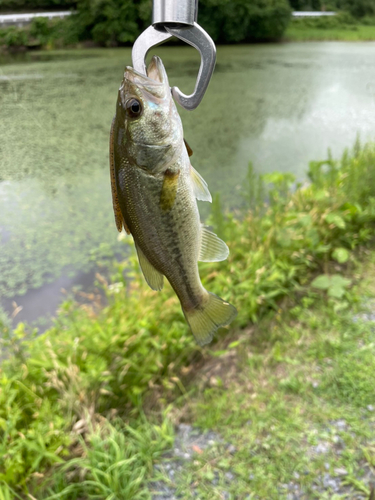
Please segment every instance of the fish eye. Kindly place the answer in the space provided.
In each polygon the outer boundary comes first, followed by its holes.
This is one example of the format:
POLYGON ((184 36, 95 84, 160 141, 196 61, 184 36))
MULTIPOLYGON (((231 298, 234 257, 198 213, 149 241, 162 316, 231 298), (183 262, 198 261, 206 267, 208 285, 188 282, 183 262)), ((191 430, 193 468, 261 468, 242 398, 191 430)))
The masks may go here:
POLYGON ((130 98, 126 103, 126 111, 129 117, 134 118, 138 117, 141 115, 142 111, 142 107, 141 103, 138 99, 134 98, 130 98))

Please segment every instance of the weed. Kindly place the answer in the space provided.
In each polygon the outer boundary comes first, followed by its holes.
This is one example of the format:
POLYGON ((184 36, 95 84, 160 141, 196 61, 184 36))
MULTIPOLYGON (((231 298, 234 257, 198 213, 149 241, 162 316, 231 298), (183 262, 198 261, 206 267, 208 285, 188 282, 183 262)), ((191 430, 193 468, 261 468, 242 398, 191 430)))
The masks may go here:
MULTIPOLYGON (((283 477, 289 478, 298 453, 292 445, 301 430, 308 431, 302 415, 308 413, 309 404, 319 398, 323 401, 322 415, 330 401, 347 402, 357 409, 369 404, 373 396, 370 372, 373 366, 369 336, 362 350, 354 350, 351 338, 361 339, 358 333, 334 315, 346 315, 355 281, 342 275, 354 269, 358 256, 372 240, 375 221, 375 145, 363 146, 358 143, 352 152, 346 152, 340 162, 328 160, 309 164, 310 185, 296 186, 290 173, 256 177, 250 165, 245 196, 251 208, 235 214, 223 214, 218 196, 214 201, 211 220, 216 232, 227 241, 231 252, 227 262, 201 265, 202 280, 207 289, 234 303, 240 311, 235 326, 240 331, 250 323, 263 324, 271 318, 277 323, 269 327, 268 338, 249 335, 245 329, 240 344, 229 342, 233 349, 242 352, 242 362, 247 364, 257 397, 249 403, 247 394, 231 394, 233 412, 219 395, 223 382, 217 381, 218 388, 206 393, 205 425, 228 424, 235 417, 242 424, 258 412, 267 417, 249 440, 263 438, 250 465, 258 469, 256 485, 268 484, 267 460, 282 467, 283 477), (300 353, 311 367, 323 365, 330 358, 333 364, 314 392, 309 385, 313 372, 305 371, 303 358, 298 358, 300 345, 304 346, 300 353), (320 318, 307 312, 319 300, 331 309, 324 337, 320 318), (292 312, 299 321, 301 328, 281 325, 285 300, 293 304, 292 312), (277 448, 264 436, 272 418, 286 424, 277 427, 277 448), (293 422, 289 422, 291 402, 305 394, 309 397, 293 407, 293 422), (280 367, 279 377, 272 376, 273 367, 280 367), (253 380, 253 370, 265 386, 253 380), (265 356, 264 343, 271 345, 265 356), (363 358, 366 369, 360 367, 363 358)), ((2 323, 0 337, 7 356, 0 369, 0 474, 1 494, 33 495, 39 498, 110 498, 118 495, 146 497, 146 486, 152 463, 170 442, 171 431, 145 427, 141 409, 146 399, 162 409, 171 395, 187 393, 182 381, 182 369, 200 355, 208 356, 209 350, 197 347, 183 317, 177 298, 168 285, 160 294, 149 290, 142 279, 134 252, 129 262, 114 264, 110 286, 102 279, 109 305, 97 314, 78 307, 74 302, 65 302, 53 328, 41 337, 22 323, 12 332, 2 323), (127 283, 123 276, 125 268, 130 279, 127 283), (112 424, 120 419, 128 425, 112 424), (104 418, 108 425, 97 427, 104 418)), ((315 403, 316 420, 321 417, 315 403)))

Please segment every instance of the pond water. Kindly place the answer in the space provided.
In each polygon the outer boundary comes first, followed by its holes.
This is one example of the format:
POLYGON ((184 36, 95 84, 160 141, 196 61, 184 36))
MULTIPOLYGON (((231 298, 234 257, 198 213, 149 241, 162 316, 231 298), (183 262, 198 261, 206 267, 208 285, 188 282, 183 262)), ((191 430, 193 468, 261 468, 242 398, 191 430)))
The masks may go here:
MULTIPOLYGON (((24 308, 15 320, 32 320, 53 312, 61 299, 61 287, 69 288, 76 284, 88 284, 93 279, 95 264, 99 259, 125 253, 127 246, 118 241, 112 213, 108 165, 108 136, 124 65, 131 63, 129 49, 94 49, 81 51, 37 52, 0 60, 0 300, 3 308, 11 313, 13 301, 24 308)), ((239 204, 239 193, 250 160, 258 172, 289 171, 302 180, 310 160, 325 159, 329 147, 335 157, 354 144, 357 133, 364 140, 375 137, 375 86, 374 43, 328 43, 314 43, 230 46, 219 47, 216 69, 207 93, 199 108, 192 112, 180 109, 187 141, 194 151, 192 163, 208 182, 211 192, 221 192, 227 207, 239 204)), ((199 66, 199 56, 191 47, 158 47, 154 52, 163 58, 171 83, 187 93, 192 91, 199 66)))

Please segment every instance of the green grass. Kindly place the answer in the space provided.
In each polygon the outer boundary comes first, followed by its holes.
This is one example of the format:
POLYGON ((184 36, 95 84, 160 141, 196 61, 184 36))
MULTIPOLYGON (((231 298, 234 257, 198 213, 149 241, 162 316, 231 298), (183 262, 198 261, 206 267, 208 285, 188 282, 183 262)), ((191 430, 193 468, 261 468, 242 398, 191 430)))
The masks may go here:
POLYGON ((176 480, 177 489, 184 493, 183 498, 194 498, 189 487, 192 481, 197 485, 200 499, 222 499, 225 491, 231 494, 230 498, 287 499, 288 489, 283 486, 291 483, 304 493, 306 499, 329 499, 353 498, 361 492, 369 496, 369 486, 363 477, 365 470, 373 469, 375 462, 374 432, 375 428, 375 413, 369 410, 375 401, 375 389, 373 376, 375 368, 375 342, 374 324, 353 321, 355 303, 374 293, 375 253, 371 253, 364 267, 360 266, 352 273, 359 282, 366 278, 368 283, 353 287, 349 295, 350 309, 337 313, 333 304, 327 304, 325 297, 313 294, 297 301, 290 310, 280 312, 271 320, 262 321, 255 329, 237 337, 237 344, 216 360, 219 366, 230 355, 232 370, 224 369, 206 382, 205 386, 182 404, 179 412, 188 414, 191 421, 204 430, 213 430, 223 437, 223 444, 195 456, 193 460, 176 480), (338 495, 321 484, 325 473, 340 479, 345 485, 338 495), (236 448, 235 453, 230 453, 224 444, 229 442, 236 448), (321 444, 326 450, 319 454, 315 448, 321 444), (235 475, 229 482, 225 474, 229 471, 235 475), (217 484, 211 484, 215 476, 217 484), (345 425, 335 425, 344 421, 345 425))
POLYGON ((285 40, 298 42, 301 41, 371 41, 375 40, 375 20, 371 18, 365 18, 363 21, 355 20, 345 13, 334 17, 320 18, 310 18, 292 19, 284 35, 285 40))
POLYGON ((293 22, 291 22, 285 33, 284 38, 290 41, 296 42, 305 41, 346 41, 350 42, 363 41, 375 41, 375 26, 365 26, 359 25, 349 29, 341 28, 324 30, 316 28, 297 27, 293 22))
POLYGON ((13 333, 3 321, 0 335, 7 357, 0 370, 0 498, 58 498, 95 499, 150 498, 147 484, 154 474, 152 465, 173 440, 172 424, 180 413, 202 427, 215 429, 226 439, 235 442, 239 451, 233 456, 221 449, 208 451, 194 461, 177 484, 186 493, 189 481, 197 481, 203 498, 220 498, 220 487, 211 487, 212 467, 225 477, 226 468, 234 468, 237 477, 229 487, 236 499, 254 491, 255 498, 281 498, 278 488, 296 473, 311 499, 313 481, 323 470, 328 460, 348 472, 346 479, 353 486, 367 490, 360 480, 359 464, 375 462, 373 444, 367 442, 375 418, 365 410, 374 400, 374 335, 368 326, 351 321, 352 310, 366 293, 355 288, 365 271, 358 270, 358 259, 366 258, 366 249, 371 246, 375 224, 375 144, 362 147, 357 143, 351 153, 346 152, 340 161, 311 162, 309 169, 310 184, 291 191, 294 181, 293 175, 276 173, 260 178, 254 175, 251 166, 242 193, 248 208, 238 213, 223 215, 218 198, 214 199, 211 222, 216 232, 228 242, 231 252, 228 262, 201 265, 201 276, 207 289, 234 303, 240 312, 232 330, 220 333, 217 343, 202 349, 196 346, 171 287, 157 294, 146 287, 133 254, 132 261, 114 265, 110 283, 98 276, 110 304, 100 312, 69 302, 63 304, 55 326, 41 337, 21 323, 13 333), (351 429, 339 438, 345 440, 345 453, 315 460, 307 450, 320 440, 333 441, 338 434, 329 425, 342 414, 351 429), (209 367, 216 366, 209 389, 199 384, 199 366, 209 367), (124 280, 124 269, 132 280, 124 280))
POLYGON ((85 439, 80 438, 78 443, 80 456, 69 461, 59 470, 54 474, 48 497, 42 496, 47 500, 68 500, 85 498, 128 499, 149 499, 149 493, 146 480, 152 471, 153 464, 164 451, 170 447, 173 441, 173 427, 167 419, 160 425, 152 425, 144 418, 139 418, 137 422, 132 425, 125 425, 120 419, 113 425, 103 419, 95 425, 85 429, 87 433, 85 439))

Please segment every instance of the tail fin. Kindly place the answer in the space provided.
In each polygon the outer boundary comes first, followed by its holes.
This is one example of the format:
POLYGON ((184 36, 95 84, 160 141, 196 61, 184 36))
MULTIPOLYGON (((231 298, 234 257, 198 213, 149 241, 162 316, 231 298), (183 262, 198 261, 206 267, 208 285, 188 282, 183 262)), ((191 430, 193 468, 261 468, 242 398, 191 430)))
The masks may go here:
POLYGON ((202 346, 210 342, 216 330, 220 327, 228 324, 237 316, 237 311, 235 307, 214 294, 207 292, 207 299, 201 306, 189 311, 183 310, 183 311, 196 340, 198 344, 202 346))

